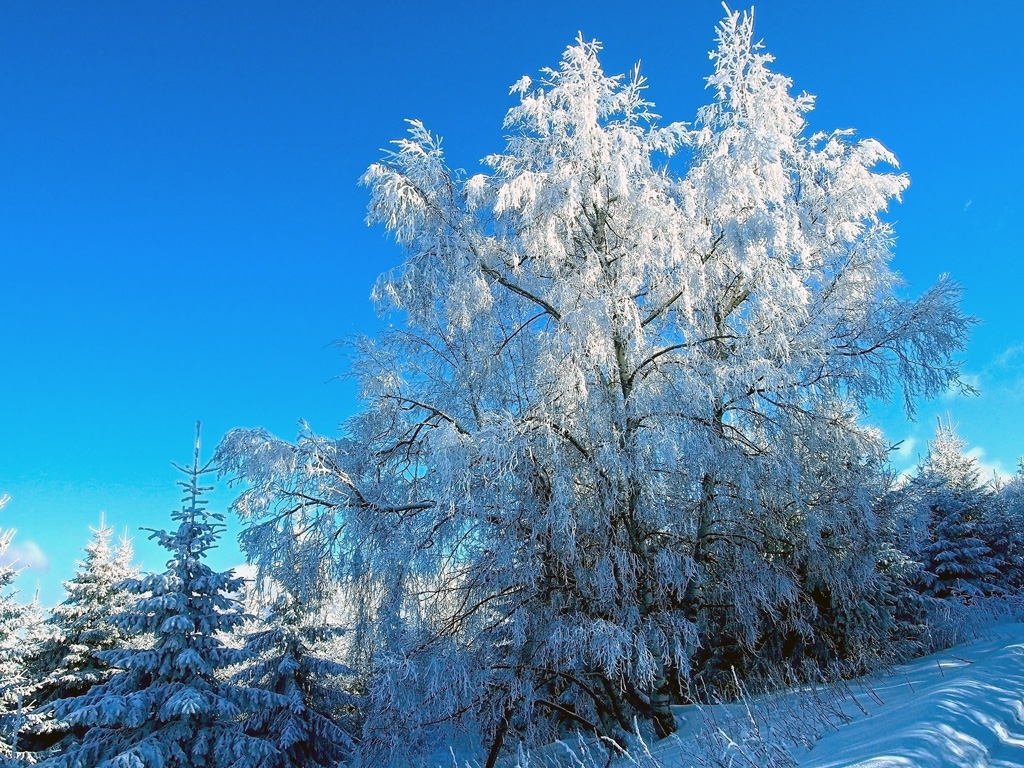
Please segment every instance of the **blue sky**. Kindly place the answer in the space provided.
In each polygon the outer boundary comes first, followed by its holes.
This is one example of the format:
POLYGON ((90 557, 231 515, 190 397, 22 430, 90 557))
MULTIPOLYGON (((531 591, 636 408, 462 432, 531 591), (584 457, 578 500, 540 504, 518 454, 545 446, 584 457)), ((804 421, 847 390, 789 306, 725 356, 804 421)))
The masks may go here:
MULTIPOLYGON (((12 500, 0 515, 0 528, 17 527, 23 562, 36 564, 19 579, 23 590, 41 584, 43 602, 54 602, 102 510, 113 526, 131 529, 146 567, 162 567, 164 557, 137 532, 139 526, 166 527, 178 497, 171 461, 189 459, 193 422, 202 418, 207 453, 232 426, 262 426, 290 438, 300 417, 327 434, 356 407, 351 387, 335 378, 345 366, 332 341, 377 327, 368 296, 373 278, 401 257, 382 232, 364 225, 366 194, 356 179, 413 117, 444 137, 450 163, 475 172, 479 158, 500 148, 509 84, 555 63, 578 30, 605 43, 605 71, 622 72, 641 59, 651 97, 666 120, 690 120, 708 97, 703 88, 721 5, 714 0, 646 4, 629 10, 622 2, 410 3, 185 2, 9 2, 0 6, 0 487, 12 500)), ((1024 271, 1018 227, 1024 220, 1022 4, 1014 0, 987 3, 769 0, 756 6, 757 31, 797 89, 818 95, 812 130, 853 127, 893 149, 913 181, 904 203, 894 211, 899 239, 894 262, 915 295, 948 271, 966 287, 965 308, 983 320, 965 357, 965 372, 983 393, 975 398, 947 397, 922 405, 916 424, 907 423, 897 407, 879 407, 871 416, 893 441, 907 439, 894 461, 900 469, 913 465, 933 430, 935 415, 948 413, 987 464, 1011 472, 1024 449, 1024 332, 1018 315, 1024 271)), ((215 558, 218 566, 234 565, 240 557, 228 541, 215 558)), ((221 487, 212 502, 226 507, 231 493, 221 487)))

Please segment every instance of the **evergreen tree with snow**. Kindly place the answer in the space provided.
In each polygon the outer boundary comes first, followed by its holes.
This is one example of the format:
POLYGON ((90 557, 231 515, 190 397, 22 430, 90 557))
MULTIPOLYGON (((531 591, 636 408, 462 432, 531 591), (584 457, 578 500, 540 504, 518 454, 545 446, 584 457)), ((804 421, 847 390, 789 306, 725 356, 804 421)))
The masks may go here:
POLYGON ((338 764, 353 753, 357 698, 345 691, 345 684, 352 679, 352 670, 328 656, 324 646, 344 634, 343 630, 326 622, 322 617, 291 595, 281 594, 273 602, 264 621, 246 637, 245 650, 252 657, 232 679, 237 683, 276 695, 263 706, 253 708, 245 714, 243 725, 247 733, 268 740, 279 751, 279 766, 286 768, 327 768, 338 764))
POLYGON ((1018 594, 1024 586, 1024 460, 1022 460, 1016 474, 1007 482, 995 481, 993 492, 991 535, 989 545, 993 552, 993 565, 999 571, 998 580, 998 587, 1008 594, 1018 594))
POLYGON ((85 694, 54 703, 54 717, 85 733, 80 740, 67 745, 61 753, 40 764, 54 768, 94 768, 101 765, 137 768, 223 768, 261 765, 276 752, 264 741, 246 736, 239 722, 244 707, 252 704, 248 691, 223 679, 228 668, 243 661, 247 654, 226 646, 221 637, 246 621, 235 595, 244 581, 230 572, 215 572, 203 561, 224 530, 223 514, 206 511, 200 479, 209 469, 201 465, 198 422, 192 467, 180 469, 188 479, 179 483, 185 490, 182 508, 171 515, 179 524, 176 531, 153 530, 151 537, 172 554, 165 572, 123 582, 122 587, 137 597, 133 606, 117 620, 119 628, 129 636, 150 641, 151 647, 118 649, 102 652, 100 658, 120 670, 107 680, 94 686, 85 694))
POLYGON ((46 622, 46 614, 36 593, 31 602, 23 606, 22 629, 18 634, 19 642, 18 652, 21 671, 20 677, 12 687, 9 696, 15 702, 19 709, 16 719, 19 724, 16 742, 19 759, 29 762, 35 762, 39 757, 33 737, 36 728, 46 717, 34 707, 35 683, 38 677, 33 661, 36 650, 47 640, 52 637, 53 632, 46 622))
POLYGON ((924 593, 939 598, 952 598, 969 601, 992 591, 993 583, 999 572, 989 543, 993 536, 992 523, 993 494, 981 482, 977 461, 965 452, 966 442, 957 435, 952 423, 939 420, 934 440, 929 442, 928 449, 914 481, 927 527, 927 537, 919 551, 923 569, 921 578, 924 593))
MULTIPOLYGON (((15 534, 14 529, 0 530, 0 764, 7 760, 13 760, 20 750, 19 733, 25 721, 24 688, 27 682, 24 661, 26 631, 31 619, 31 608, 19 602, 13 582, 18 572, 12 565, 6 564, 5 557, 15 534)), ((10 500, 6 495, 0 498, 0 509, 10 500)))
POLYGON ((68 597, 52 609, 39 642, 31 646, 26 662, 32 682, 25 691, 33 711, 22 739, 27 748, 37 751, 51 747, 68 734, 67 724, 53 718, 49 705, 58 700, 82 696, 94 686, 108 680, 117 671, 103 656, 104 652, 126 648, 127 637, 117 624, 116 617, 127 610, 136 598, 121 586, 122 582, 139 576, 133 561, 133 549, 130 539, 124 538, 116 548, 110 546, 114 531, 101 520, 85 548, 85 556, 72 579, 63 584, 68 597))

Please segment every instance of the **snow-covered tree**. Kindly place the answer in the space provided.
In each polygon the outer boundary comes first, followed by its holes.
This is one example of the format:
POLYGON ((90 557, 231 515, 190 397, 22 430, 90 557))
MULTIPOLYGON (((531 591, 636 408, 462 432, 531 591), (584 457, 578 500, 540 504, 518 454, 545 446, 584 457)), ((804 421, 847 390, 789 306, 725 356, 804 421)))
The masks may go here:
POLYGON ((525 77, 512 88, 520 102, 506 115, 507 149, 486 159, 491 173, 467 177, 446 167, 440 141, 419 123, 363 179, 372 192, 368 219, 392 231, 407 258, 378 281, 374 295, 394 324, 378 338, 355 341, 353 369, 365 406, 336 441, 304 431, 293 445, 258 429, 232 432, 217 450, 222 469, 250 483, 234 507, 250 523, 243 542, 250 557, 272 572, 288 572, 282 559, 331 564, 357 615, 353 647, 370 670, 362 751, 376 761, 409 764, 445 740, 476 741, 489 766, 516 743, 530 745, 577 728, 625 740, 635 717, 661 736, 675 728, 669 705, 684 698, 699 649, 725 637, 749 652, 771 632, 812 635, 821 600, 840 605, 876 576, 872 506, 885 453, 878 432, 858 424, 866 398, 890 396, 899 385, 908 404, 959 383, 956 359, 972 322, 958 310, 959 289, 945 277, 916 301, 899 299, 884 210, 908 185, 905 177, 874 166, 897 163, 878 142, 841 132, 805 135, 811 97, 790 95, 790 80, 767 69, 772 59, 753 42, 752 18, 730 12, 719 28, 710 104, 693 125, 657 125, 640 76, 608 77, 599 66, 599 45, 578 40, 537 85, 525 77), (676 176, 666 159, 683 149, 690 156, 685 174, 676 176))
MULTIPOLYGON (((0 529, 0 766, 19 750, 18 733, 24 722, 23 689, 27 682, 24 665, 25 635, 32 613, 31 608, 20 602, 12 585, 18 571, 11 565, 6 564, 4 560, 15 534, 15 529, 0 529)), ((9 501, 9 497, 4 495, 0 497, 0 509, 9 501)))
POLYGON ((998 482, 994 489, 995 497, 992 507, 991 538, 988 544, 994 555, 994 565, 999 572, 998 586, 1009 594, 1018 594, 1024 586, 1024 459, 1017 472, 1008 482, 998 482))
POLYGON ((107 681, 116 670, 100 654, 125 647, 126 638, 114 618, 127 610, 136 597, 120 587, 120 583, 138 576, 138 570, 133 563, 133 548, 130 540, 124 537, 116 548, 110 546, 114 531, 102 519, 85 548, 85 556, 78 566, 72 579, 64 583, 67 596, 64 601, 52 609, 39 642, 31 646, 26 662, 32 681, 25 692, 33 710, 28 731, 21 738, 26 747, 37 751, 50 747, 67 734, 66 724, 54 719, 46 707, 57 700, 81 696, 95 685, 107 681))
POLYGON ((134 605, 118 619, 118 627, 130 637, 150 637, 151 647, 118 649, 102 652, 100 658, 120 670, 82 695, 55 703, 54 716, 85 735, 39 765, 84 768, 103 765, 137 768, 187 768, 260 765, 276 752, 265 741, 245 736, 239 721, 245 706, 251 703, 250 692, 222 679, 222 672, 245 659, 245 653, 225 645, 220 635, 230 632, 246 619, 233 595, 242 587, 242 579, 229 572, 215 572, 203 561, 223 530, 223 514, 206 511, 202 494, 210 488, 200 486, 200 478, 209 468, 200 465, 199 424, 192 467, 180 468, 187 476, 183 506, 171 516, 179 525, 176 531, 153 530, 151 537, 172 554, 165 572, 122 582, 121 587, 137 596, 134 605))
POLYGON ((7 697, 10 707, 8 720, 12 729, 17 725, 17 738, 13 740, 17 747, 17 764, 34 763, 37 759, 38 744, 34 740, 35 727, 44 719, 36 709, 34 703, 35 684, 38 677, 34 662, 35 651, 53 634, 46 622, 47 615, 36 593, 31 601, 23 606, 24 612, 21 619, 21 629, 17 634, 18 646, 16 654, 20 674, 9 687, 7 697))
POLYGON ((280 698, 247 712, 243 724, 247 733, 267 740, 278 749, 280 760, 276 765, 298 768, 328 768, 339 764, 354 751, 353 735, 356 731, 356 698, 344 689, 345 681, 352 679, 352 670, 330 657, 324 645, 344 634, 342 628, 327 623, 319 613, 287 594, 280 594, 272 603, 262 624, 246 636, 245 650, 252 658, 233 677, 234 681, 247 687, 272 692, 280 698))
POLYGON ((939 420, 934 440, 929 442, 928 451, 919 468, 915 483, 926 525, 926 536, 919 553, 923 565, 922 580, 925 593, 940 598, 970 599, 990 591, 999 574, 996 564, 996 557, 989 545, 994 537, 994 495, 981 481, 977 461, 965 452, 966 442, 957 435, 952 423, 939 420))

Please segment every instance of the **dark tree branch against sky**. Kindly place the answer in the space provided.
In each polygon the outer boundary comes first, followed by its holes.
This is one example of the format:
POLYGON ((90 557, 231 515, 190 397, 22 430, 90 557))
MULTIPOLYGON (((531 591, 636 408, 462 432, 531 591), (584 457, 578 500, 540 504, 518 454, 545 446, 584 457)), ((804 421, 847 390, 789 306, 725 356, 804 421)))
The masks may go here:
MULTIPOLYGON (((716 1, 650 3, 635 11, 613 2, 514 3, 455 3, 104 3, 6 3, 0 9, 0 492, 12 495, 0 525, 17 528, 23 590, 42 582, 44 603, 54 603, 102 510, 115 527, 163 526, 176 502, 170 462, 198 418, 210 445, 233 426, 261 427, 290 440, 300 418, 325 435, 356 409, 354 389, 336 378, 347 366, 332 341, 381 327, 368 296, 376 275, 398 264, 402 255, 384 233, 364 225, 368 192, 356 180, 412 117, 444 138, 449 164, 477 174, 480 158, 502 149, 502 116, 516 101, 506 90, 522 76, 554 64, 578 33, 603 41, 602 63, 608 73, 628 72, 638 60, 662 122, 693 121, 712 67, 707 57, 723 9, 716 1)), ((1024 268, 1015 225, 1024 220, 1022 137, 1024 5, 1006 0, 976 6, 951 2, 838 2, 768 0, 757 5, 755 31, 777 59, 772 68, 818 99, 809 119, 811 131, 851 127, 891 149, 912 181, 903 201, 889 212, 898 239, 893 262, 915 297, 948 271, 964 288, 964 309, 982 319, 967 350, 964 372, 980 396, 949 395, 920 405, 917 423, 907 423, 898 401, 871 414, 891 441, 905 440, 892 459, 899 470, 915 465, 939 413, 948 412, 986 465, 1011 473, 1024 449, 1024 330, 1018 316, 1024 268)), ((231 565, 241 556, 225 544, 213 565, 231 565)), ((146 567, 158 567, 159 555, 135 539, 146 567)), ((231 494, 221 487, 210 499, 225 508, 231 494)))

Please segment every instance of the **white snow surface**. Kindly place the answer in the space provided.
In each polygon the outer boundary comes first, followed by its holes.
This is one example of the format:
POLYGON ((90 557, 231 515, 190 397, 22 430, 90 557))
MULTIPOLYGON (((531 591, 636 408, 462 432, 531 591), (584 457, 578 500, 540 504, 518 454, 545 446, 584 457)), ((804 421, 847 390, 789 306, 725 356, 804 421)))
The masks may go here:
POLYGON ((1024 624, 1003 625, 993 630, 991 638, 919 659, 870 685, 883 704, 862 701, 870 713, 824 736, 813 748, 799 759, 799 765, 820 768, 846 766, 878 768, 893 766, 1024 766, 1024 624))
POLYGON ((717 731, 726 742, 732 739, 732 759, 719 764, 751 765, 786 764, 822 768, 857 766, 864 768, 947 767, 995 768, 1024 767, 1024 624, 1002 624, 988 631, 983 639, 918 659, 882 675, 852 682, 843 698, 819 691, 818 704, 792 703, 808 694, 792 693, 739 705, 679 709, 681 728, 676 735, 651 746, 650 755, 655 765, 671 768, 707 763, 693 759, 693 743, 707 740, 709 733, 717 731), (789 746, 780 745, 773 763, 741 756, 754 754, 753 739, 742 740, 743 724, 754 724, 760 735, 774 741, 789 740, 789 746), (793 745, 794 736, 812 742, 811 747, 793 745))

